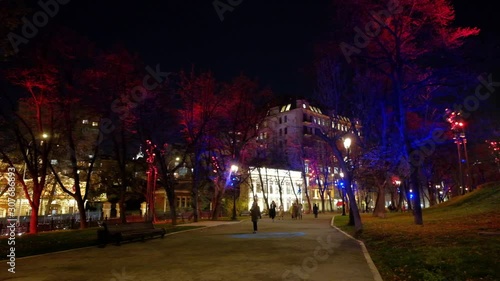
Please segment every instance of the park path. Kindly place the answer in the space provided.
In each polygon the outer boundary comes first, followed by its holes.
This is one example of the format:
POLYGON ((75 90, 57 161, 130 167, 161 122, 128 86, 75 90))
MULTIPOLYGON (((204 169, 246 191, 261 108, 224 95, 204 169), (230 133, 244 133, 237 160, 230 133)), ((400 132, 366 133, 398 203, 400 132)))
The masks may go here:
POLYGON ((16 273, 12 274, 3 269, 0 273, 0 280, 53 281, 118 281, 135 280, 210 281, 220 280, 227 281, 319 280, 382 281, 363 247, 356 241, 335 228, 331 227, 331 216, 320 217, 316 219, 309 215, 305 215, 302 220, 272 220, 265 218, 259 221, 259 231, 253 235, 251 221, 247 220, 236 222, 199 222, 193 224, 207 227, 167 235, 164 239, 155 239, 144 242, 125 243, 121 246, 109 245, 105 248, 92 247, 16 259, 16 273))

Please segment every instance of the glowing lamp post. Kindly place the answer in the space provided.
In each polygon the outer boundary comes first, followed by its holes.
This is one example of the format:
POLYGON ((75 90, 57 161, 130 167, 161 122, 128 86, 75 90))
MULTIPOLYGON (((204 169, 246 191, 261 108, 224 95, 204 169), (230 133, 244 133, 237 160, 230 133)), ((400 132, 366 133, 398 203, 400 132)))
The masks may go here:
POLYGON ((339 182, 340 187, 342 194, 342 216, 346 216, 345 207, 345 185, 343 177, 344 177, 344 175, 341 171, 340 176, 341 178, 339 182))
POLYGON ((237 174, 239 167, 236 165, 232 165, 230 171, 231 172, 230 177, 230 181, 233 191, 232 189, 233 195, 233 201, 232 220, 236 220, 237 219, 236 208, 236 197, 237 190, 239 187, 239 178, 237 175, 237 174))
MULTIPOLYGON (((349 184, 350 184, 351 179, 350 168, 350 150, 351 142, 352 142, 350 138, 345 138, 343 144, 346 151, 347 176, 349 184)), ((343 198, 342 215, 344 216, 346 215, 345 210, 345 203, 346 199, 345 188, 345 182, 342 190, 343 194, 343 198)))

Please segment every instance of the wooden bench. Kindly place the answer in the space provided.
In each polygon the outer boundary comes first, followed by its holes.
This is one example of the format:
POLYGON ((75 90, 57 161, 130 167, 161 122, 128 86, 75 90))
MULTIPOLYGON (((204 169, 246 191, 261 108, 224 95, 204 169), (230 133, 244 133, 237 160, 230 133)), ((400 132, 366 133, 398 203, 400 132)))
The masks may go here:
POLYGON ((97 231, 98 241, 100 247, 104 247, 111 242, 115 242, 119 246, 123 241, 127 241, 138 240, 143 241, 147 238, 153 238, 157 236, 163 238, 167 231, 163 228, 156 228, 152 222, 132 222, 134 223, 118 224, 111 224, 103 223, 101 228, 97 231))

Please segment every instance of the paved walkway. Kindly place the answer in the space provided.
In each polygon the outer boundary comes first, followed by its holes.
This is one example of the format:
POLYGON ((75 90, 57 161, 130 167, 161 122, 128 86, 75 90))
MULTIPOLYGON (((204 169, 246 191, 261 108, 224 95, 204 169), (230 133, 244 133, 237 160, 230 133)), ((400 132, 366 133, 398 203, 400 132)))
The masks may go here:
POLYGON ((121 246, 109 245, 105 248, 92 247, 17 259, 16 264, 16 273, 0 272, 0 280, 73 281, 95 280, 104 281, 147 280, 199 281, 294 280, 321 280, 378 281, 382 280, 368 255, 360 243, 331 226, 331 217, 322 217, 315 219, 310 215, 305 215, 303 220, 293 220, 289 219, 272 221, 268 218, 260 219, 258 233, 252 234, 252 221, 246 220, 239 222, 214 222, 210 221, 193 223, 207 227, 171 234, 162 239, 155 239, 142 242, 125 243, 121 246))

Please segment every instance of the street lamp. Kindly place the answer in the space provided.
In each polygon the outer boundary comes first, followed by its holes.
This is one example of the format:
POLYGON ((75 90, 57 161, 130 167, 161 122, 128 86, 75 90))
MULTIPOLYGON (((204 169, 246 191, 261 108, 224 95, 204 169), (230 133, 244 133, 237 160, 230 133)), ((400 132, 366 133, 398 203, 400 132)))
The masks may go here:
POLYGON ((347 157, 349 157, 349 149, 351 145, 351 140, 350 138, 346 138, 345 140, 344 138, 344 147, 346 148, 347 152, 347 157))
MULTIPOLYGON (((350 150, 351 142, 352 142, 350 138, 345 138, 343 143, 346 150, 346 154, 347 174, 347 178, 350 184, 351 179, 351 175, 349 170, 350 168, 350 150)), ((345 210, 345 201, 346 197, 345 190, 345 185, 342 190, 343 192, 343 210, 342 215, 344 216, 346 215, 345 210)))
POLYGON ((237 174, 239 168, 238 166, 233 164, 230 169, 231 174, 230 175, 231 184, 233 193, 233 201, 232 220, 236 220, 237 219, 236 210, 236 197, 237 190, 239 187, 239 178, 237 174))
POLYGON ((346 216, 345 207, 345 184, 343 179, 344 175, 341 171, 340 173, 340 177, 341 177, 340 183, 340 187, 342 194, 342 216, 346 216))

